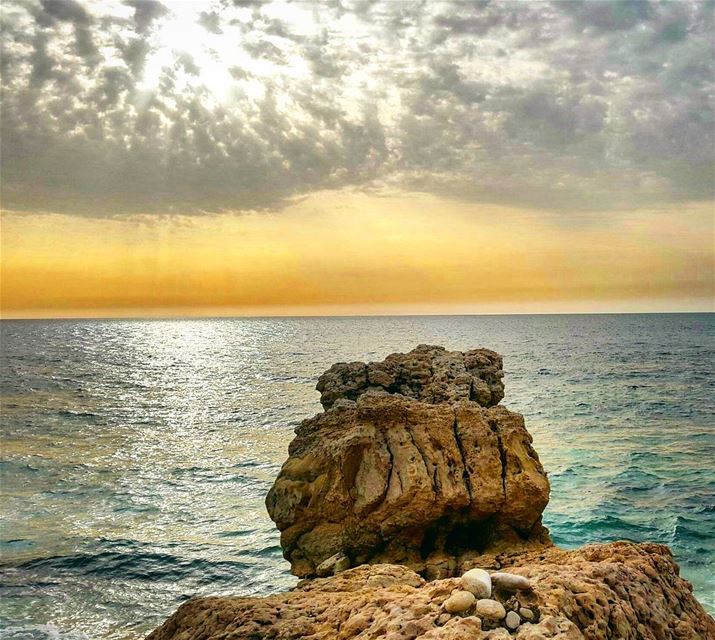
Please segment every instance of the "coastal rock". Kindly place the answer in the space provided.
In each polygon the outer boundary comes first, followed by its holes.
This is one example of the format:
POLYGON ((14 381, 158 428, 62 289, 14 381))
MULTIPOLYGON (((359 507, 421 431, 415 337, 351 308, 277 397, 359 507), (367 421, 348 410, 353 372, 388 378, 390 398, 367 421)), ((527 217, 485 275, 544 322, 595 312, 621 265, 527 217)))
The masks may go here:
POLYGON ((440 347, 422 345, 407 354, 393 354, 380 363, 334 364, 317 383, 326 411, 301 423, 289 448, 289 456, 266 499, 267 510, 281 532, 281 544, 294 574, 304 578, 318 575, 318 566, 336 553, 345 553, 351 565, 389 562, 403 564, 432 579, 454 576, 465 559, 488 550, 549 545, 548 532, 541 526, 541 514, 548 501, 549 485, 521 416, 495 404, 503 397, 502 356, 485 349, 451 353, 440 347))
POLYGON ((655 544, 613 543, 566 551, 554 547, 541 523, 541 514, 548 501, 549 485, 521 416, 495 404, 502 398, 501 357, 484 349, 461 353, 423 346, 410 353, 390 356, 384 363, 337 365, 323 375, 319 386, 326 411, 301 423, 289 448, 289 456, 265 501, 269 512, 281 532, 281 544, 294 574, 306 578, 292 591, 263 598, 203 598, 186 602, 148 640, 308 640, 715 640, 715 623, 693 596, 691 585, 678 576, 678 567, 667 547, 655 544))
POLYGON ((337 553, 324 561, 318 566, 316 571, 318 576, 323 577, 336 574, 346 570, 351 567, 349 558, 342 553, 337 553))
POLYGON ((489 573, 482 569, 475 568, 468 571, 463 574, 460 581, 462 588, 474 594, 479 599, 488 598, 491 596, 492 584, 489 573))
POLYGON ((347 554, 352 565, 389 562, 403 564, 422 573, 432 572, 436 576, 455 574, 444 557, 453 557, 455 569, 467 554, 513 547, 550 544, 548 534, 541 525, 541 514, 548 501, 549 485, 521 416, 501 406, 485 408, 474 402, 430 404, 399 395, 363 394, 352 407, 336 407, 307 420, 298 427, 287 460, 266 499, 267 510, 281 532, 281 544, 294 574, 303 577, 315 576, 318 565, 338 551, 347 554), (431 571, 429 559, 435 557, 438 566, 431 571))
POLYGON ((263 598, 217 597, 193 599, 184 604, 147 640, 220 640, 226 638, 340 640, 490 640, 512 638, 520 640, 710 640, 715 639, 715 623, 693 596, 690 585, 678 575, 678 567, 667 547, 661 545, 624 543, 592 545, 568 552, 553 547, 537 552, 508 553, 475 558, 483 566, 496 562, 533 579, 533 590, 520 595, 526 605, 540 608, 542 618, 535 624, 522 623, 510 636, 506 629, 483 630, 477 616, 445 618, 443 604, 460 584, 459 577, 427 582, 405 567, 390 565, 366 565, 347 570, 334 577, 302 581, 295 590, 263 598))
POLYGON ((408 353, 398 353, 388 356, 384 361, 368 363, 356 362, 335 364, 318 379, 317 390, 321 392, 321 403, 327 410, 339 399, 355 400, 364 393, 379 391, 400 395, 432 404, 462 400, 472 400, 485 407, 497 405, 504 395, 502 356, 485 348, 463 352, 451 352, 439 346, 421 345, 408 353))

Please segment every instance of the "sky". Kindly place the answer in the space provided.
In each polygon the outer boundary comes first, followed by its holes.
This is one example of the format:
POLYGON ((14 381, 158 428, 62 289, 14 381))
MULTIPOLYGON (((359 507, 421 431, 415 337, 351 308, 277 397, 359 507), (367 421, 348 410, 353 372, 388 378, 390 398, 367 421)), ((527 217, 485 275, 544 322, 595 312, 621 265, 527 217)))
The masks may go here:
POLYGON ((185 316, 386 313, 482 313, 713 310, 715 235, 714 2, 562 1, 329 0, 322 2, 99 0, 2 0, 1 300, 3 317, 185 316))

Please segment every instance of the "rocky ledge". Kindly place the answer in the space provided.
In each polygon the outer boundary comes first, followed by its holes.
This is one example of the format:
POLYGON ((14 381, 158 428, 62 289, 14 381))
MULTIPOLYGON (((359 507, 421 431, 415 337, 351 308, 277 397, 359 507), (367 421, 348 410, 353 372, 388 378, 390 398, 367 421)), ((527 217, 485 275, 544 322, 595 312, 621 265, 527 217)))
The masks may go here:
POLYGON ((549 484, 521 416, 497 404, 503 396, 501 356, 484 348, 463 353, 423 345, 407 354, 393 354, 381 363, 336 364, 319 378, 318 388, 325 411, 298 426, 288 458, 266 499, 267 510, 280 530, 282 548, 294 574, 304 578, 293 591, 263 598, 205 598, 189 601, 149 636, 149 640, 307 639, 314 640, 385 638, 389 640, 517 638, 524 639, 715 640, 715 623, 697 601, 666 546, 619 542, 566 551, 554 547, 540 519, 549 497, 549 484))
POLYGON ((551 548, 544 551, 484 556, 474 559, 480 566, 527 579, 528 589, 501 588, 493 585, 490 598, 476 598, 462 577, 427 582, 413 571, 398 565, 364 565, 328 578, 302 581, 294 591, 264 598, 214 597, 189 601, 150 636, 149 640, 305 639, 316 640, 380 639, 389 640, 447 640, 496 639, 541 640, 613 639, 632 640, 707 640, 715 638, 715 624, 693 597, 689 584, 678 576, 678 568, 666 546, 652 544, 617 543, 587 546, 573 552, 551 548), (466 593, 462 603, 453 603, 466 593))

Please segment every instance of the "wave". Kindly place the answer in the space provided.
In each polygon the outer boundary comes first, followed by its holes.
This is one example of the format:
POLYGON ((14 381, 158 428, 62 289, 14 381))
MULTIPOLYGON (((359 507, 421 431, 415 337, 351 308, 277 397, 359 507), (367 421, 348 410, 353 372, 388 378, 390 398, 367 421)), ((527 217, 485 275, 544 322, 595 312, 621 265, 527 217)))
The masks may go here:
POLYGON ((77 418, 95 418, 100 417, 96 414, 91 412, 82 411, 64 410, 60 410, 56 413, 62 417, 77 418))
POLYGON ((34 625, 18 625, 3 621, 0 617, 0 628, 2 628, 2 632, 0 636, 3 640, 91 640, 90 636, 80 631, 64 631, 51 623, 34 625))
MULTIPOLYGON (((15 581, 12 577, 20 578, 26 586, 30 585, 35 575, 45 585, 42 575, 61 576, 71 574, 89 577, 107 577, 150 582, 155 581, 171 581, 187 579, 200 583, 233 584, 259 561, 258 557, 246 561, 238 560, 212 560, 205 558, 189 557, 165 553, 135 550, 137 551, 102 551, 95 553, 77 553, 33 559, 13 566, 0 565, 3 574, 0 580, 0 587, 4 588, 11 587, 15 581)), ((280 547, 270 547, 259 551, 259 556, 274 555, 280 552, 280 547)))

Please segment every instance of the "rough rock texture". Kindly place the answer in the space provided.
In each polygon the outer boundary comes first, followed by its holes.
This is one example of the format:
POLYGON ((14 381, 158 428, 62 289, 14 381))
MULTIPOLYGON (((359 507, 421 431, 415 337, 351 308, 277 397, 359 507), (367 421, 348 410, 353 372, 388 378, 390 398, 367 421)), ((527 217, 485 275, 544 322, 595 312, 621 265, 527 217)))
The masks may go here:
POLYGON ((527 608, 538 613, 538 623, 523 622, 511 635, 505 628, 482 621, 472 613, 446 614, 443 603, 459 585, 458 577, 428 583, 407 568, 393 565, 365 565, 329 578, 301 582, 296 590, 264 598, 203 598, 187 602, 147 640, 346 640, 350 639, 427 640, 515 639, 520 640, 712 640, 715 636, 715 624, 692 595, 689 583, 678 577, 678 568, 666 546, 651 544, 621 543, 587 546, 573 552, 551 548, 542 551, 483 556, 473 559, 485 568, 510 570, 530 578, 534 589, 521 595, 495 594, 509 611, 527 608))
POLYGON ((504 396, 502 356, 485 348, 463 352, 450 352, 439 346, 421 345, 407 354, 397 353, 388 356, 383 362, 371 363, 354 362, 335 364, 318 379, 317 390, 321 392, 321 403, 327 410, 339 399, 355 400, 364 393, 371 391, 382 391, 407 397, 433 404, 463 400, 471 400, 485 407, 497 405, 504 396))
POLYGON ((469 556, 489 549, 548 543, 548 535, 541 525, 541 514, 548 501, 549 485, 521 416, 500 406, 485 408, 472 401, 432 404, 382 392, 361 395, 356 403, 342 400, 327 411, 301 423, 289 448, 289 456, 266 500, 267 510, 279 529, 285 557, 291 562, 293 574, 313 577, 319 564, 339 551, 349 556, 352 565, 386 562, 404 564, 430 578, 452 576, 469 556))
POLYGON ((501 356, 491 351, 448 352, 439 347, 421 346, 408 354, 394 354, 381 363, 336 364, 320 378, 318 386, 325 412, 301 423, 289 448, 289 456, 267 498, 267 509, 281 532, 281 544, 295 574, 308 577, 333 573, 330 577, 302 581, 294 591, 263 598, 205 598, 189 601, 149 636, 149 640, 374 640, 500 640, 715 640, 715 623, 693 596, 667 547, 654 544, 613 543, 566 551, 555 549, 541 523, 541 514, 548 501, 549 485, 521 416, 497 404, 503 395, 501 356), (493 588, 477 588, 463 572, 476 568, 490 571, 489 577, 472 572, 493 588))

